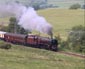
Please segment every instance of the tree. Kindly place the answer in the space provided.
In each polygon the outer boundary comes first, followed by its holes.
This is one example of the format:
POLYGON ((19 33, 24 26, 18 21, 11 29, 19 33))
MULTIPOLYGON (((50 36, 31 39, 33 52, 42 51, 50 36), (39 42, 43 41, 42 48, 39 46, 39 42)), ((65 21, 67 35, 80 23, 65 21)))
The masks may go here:
POLYGON ((16 19, 17 18, 11 17, 9 21, 10 21, 9 25, 8 26, 8 32, 15 33, 17 33, 17 28, 16 30, 17 26, 17 23, 16 25, 17 21, 16 19))
POLYGON ((26 30, 19 25, 17 25, 17 33, 21 34, 25 34, 32 33, 28 30, 26 30))
POLYGON ((68 36, 68 40, 67 40, 69 43, 69 47, 70 45, 73 50, 82 52, 83 50, 85 53, 85 27, 81 25, 79 26, 77 26, 73 27, 68 36))
POLYGON ((82 9, 85 9, 85 5, 84 6, 83 4, 82 9))
POLYGON ((33 5, 32 3, 32 7, 36 10, 40 9, 40 4, 38 3, 34 3, 33 5))
POLYGON ((26 30, 20 26, 19 27, 18 22, 15 17, 11 17, 10 20, 10 22, 7 28, 8 29, 7 32, 15 33, 24 34, 28 34, 28 32, 30 31, 26 30))
POLYGON ((79 4, 75 4, 71 5, 72 6, 68 9, 77 9, 81 8, 81 5, 79 4))
POLYGON ((26 30, 22 27, 19 25, 18 26, 18 22, 15 17, 11 17, 9 20, 10 22, 8 26, 1 26, 0 30, 7 32, 20 34, 27 34, 32 32, 28 30, 26 30))
POLYGON ((47 0, 30 0, 30 6, 32 6, 35 10, 42 9, 47 7, 47 0))

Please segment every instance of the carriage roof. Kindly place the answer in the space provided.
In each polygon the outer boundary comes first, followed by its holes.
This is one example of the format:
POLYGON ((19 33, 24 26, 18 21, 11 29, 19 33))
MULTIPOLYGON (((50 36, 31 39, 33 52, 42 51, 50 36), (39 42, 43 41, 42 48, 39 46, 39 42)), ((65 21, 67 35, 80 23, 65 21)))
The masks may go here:
POLYGON ((0 31, 0 34, 4 34, 8 32, 0 31))

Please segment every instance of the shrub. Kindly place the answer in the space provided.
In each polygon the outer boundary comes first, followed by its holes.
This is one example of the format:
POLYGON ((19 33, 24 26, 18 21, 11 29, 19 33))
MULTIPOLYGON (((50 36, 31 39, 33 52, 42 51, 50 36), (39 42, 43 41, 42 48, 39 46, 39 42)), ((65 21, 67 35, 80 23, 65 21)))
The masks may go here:
POLYGON ((82 9, 85 9, 85 3, 82 7, 82 9))
POLYGON ((77 26, 73 27, 71 31, 68 36, 68 40, 67 40, 69 44, 68 46, 71 46, 69 48, 72 50, 79 52, 85 52, 85 27, 80 25, 81 26, 77 26))
POLYGON ((81 8, 81 5, 79 4, 74 4, 68 9, 77 9, 81 8))
POLYGON ((11 44, 7 43, 2 43, 1 45, 0 43, 0 48, 3 49, 10 49, 11 48, 11 44))
POLYGON ((68 46, 68 42, 66 41, 62 41, 60 44, 60 48, 61 50, 65 49, 69 49, 68 46))

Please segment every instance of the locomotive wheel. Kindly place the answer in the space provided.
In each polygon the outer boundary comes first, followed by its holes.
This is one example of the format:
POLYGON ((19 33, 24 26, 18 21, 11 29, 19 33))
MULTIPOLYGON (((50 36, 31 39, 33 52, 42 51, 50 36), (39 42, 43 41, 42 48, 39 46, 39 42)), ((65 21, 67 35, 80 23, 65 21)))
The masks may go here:
POLYGON ((55 45, 56 46, 52 46, 51 45, 50 50, 55 51, 57 51, 57 46, 55 45))

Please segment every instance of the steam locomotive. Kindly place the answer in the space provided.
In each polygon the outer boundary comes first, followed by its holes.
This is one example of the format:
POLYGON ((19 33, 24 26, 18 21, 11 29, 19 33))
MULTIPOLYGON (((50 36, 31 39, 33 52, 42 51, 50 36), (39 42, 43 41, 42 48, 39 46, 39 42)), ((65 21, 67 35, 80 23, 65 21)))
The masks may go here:
POLYGON ((37 48, 39 48, 43 49, 41 48, 49 50, 56 51, 58 50, 58 41, 55 39, 50 38, 46 37, 44 37, 37 35, 33 35, 31 34, 27 35, 17 34, 11 33, 0 31, 0 39, 5 41, 8 42, 16 44, 21 44, 27 46, 29 46, 37 48))

